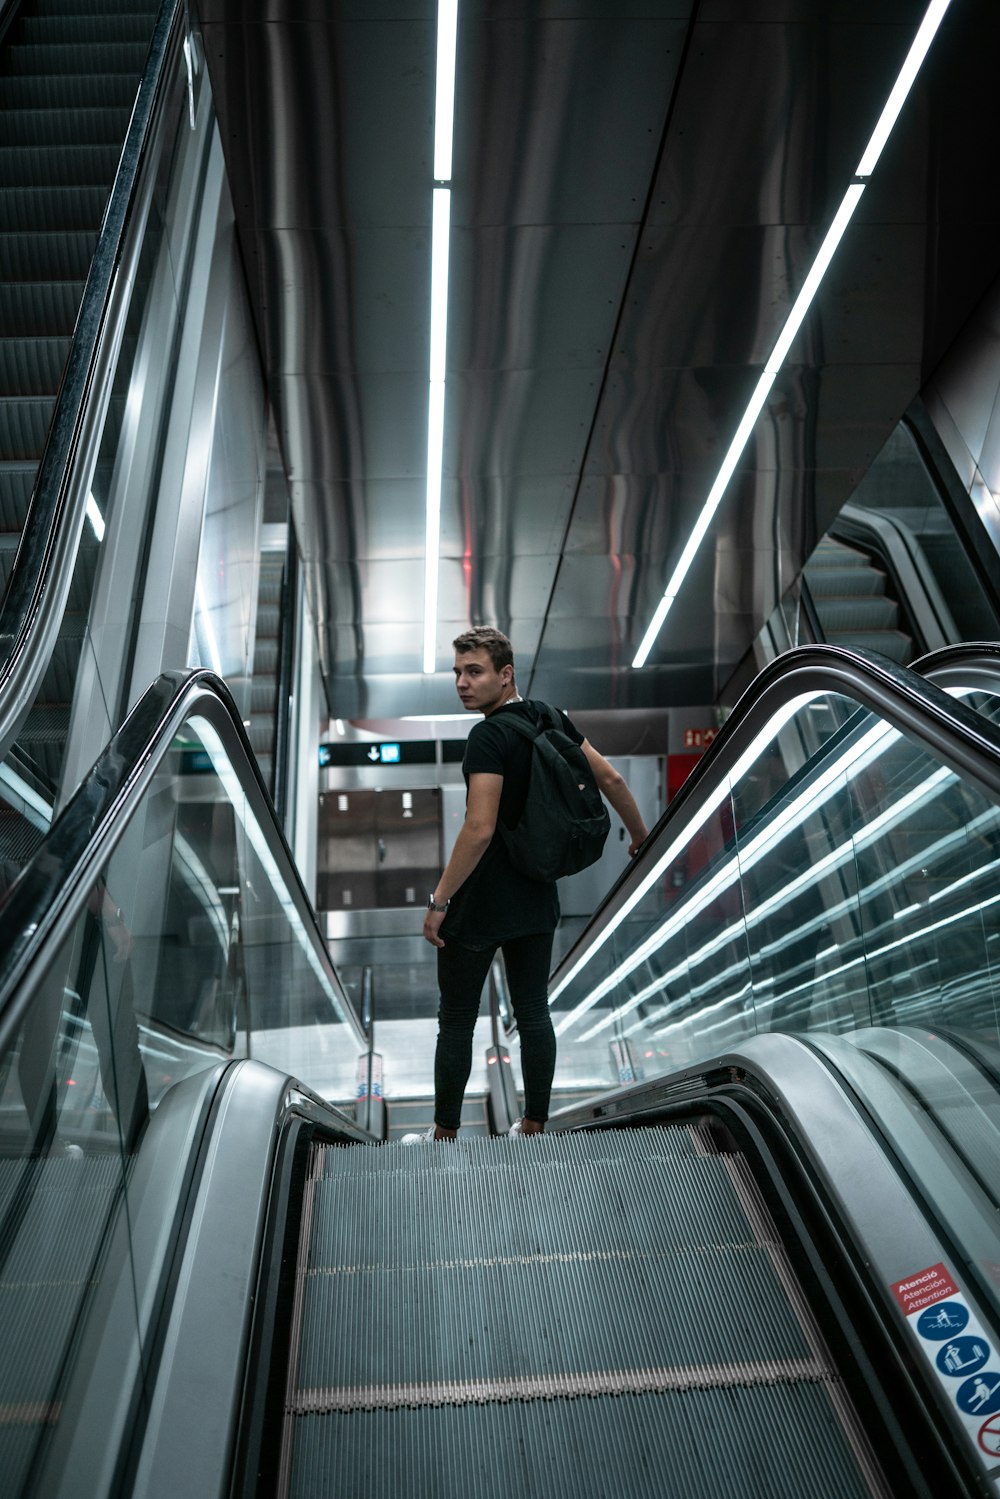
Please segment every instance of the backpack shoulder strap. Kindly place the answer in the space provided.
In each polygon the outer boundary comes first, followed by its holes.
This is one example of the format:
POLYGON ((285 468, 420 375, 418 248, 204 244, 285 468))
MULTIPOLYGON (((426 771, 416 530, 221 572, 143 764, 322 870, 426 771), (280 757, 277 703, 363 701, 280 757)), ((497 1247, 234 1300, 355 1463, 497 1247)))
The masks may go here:
POLYGON ((506 715, 504 721, 508 727, 515 729, 517 733, 533 742, 538 736, 544 725, 535 726, 528 723, 517 715, 506 715))

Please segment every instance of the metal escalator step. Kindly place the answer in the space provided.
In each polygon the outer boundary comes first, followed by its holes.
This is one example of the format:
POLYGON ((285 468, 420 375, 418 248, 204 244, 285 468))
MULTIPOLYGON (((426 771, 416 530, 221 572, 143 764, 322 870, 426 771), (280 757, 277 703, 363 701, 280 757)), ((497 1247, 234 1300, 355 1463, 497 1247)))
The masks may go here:
POLYGON ((0 453, 11 460, 40 458, 54 405, 54 396, 45 398, 37 397, 6 398, 0 399, 0 453))
POLYGON ((69 337, 73 332, 86 281, 68 280, 0 282, 0 327, 7 338, 69 337))
POLYGON ((42 45, 59 45, 97 43, 119 44, 130 43, 148 45, 156 15, 123 11, 116 14, 102 13, 103 4, 97 14, 81 13, 82 7, 78 7, 76 13, 29 15, 18 19, 17 44, 42 45))
POLYGON ((19 538, 37 470, 37 461, 14 463, 3 460, 0 464, 0 530, 6 534, 15 533, 19 538))
POLYGON ((73 109, 23 109, 9 110, 0 115, 0 143, 4 146, 47 146, 71 143, 78 145, 123 144, 131 114, 127 108, 92 107, 73 109))
POLYGON ((46 395, 54 396, 64 367, 71 343, 70 337, 56 338, 41 337, 33 339, 0 338, 0 399, 7 396, 46 395))
POLYGON ((263 675, 276 678, 278 665, 278 642, 274 639, 266 639, 255 643, 254 668, 255 674, 259 672, 263 675))
POLYGON ((885 596, 876 595, 864 597, 825 597, 817 601, 817 607, 825 633, 861 630, 882 630, 898 628, 900 615, 899 604, 893 599, 885 596))
POLYGON ((72 142, 44 146, 0 145, 0 180, 7 188, 28 187, 75 186, 80 183, 107 183, 109 192, 121 154, 121 143, 90 145, 72 142))
MULTIPOLYGON (((258 591, 258 608, 265 606, 280 610, 284 571, 283 562, 277 566, 265 567, 262 560, 259 576, 258 591)), ((277 626, 269 633, 278 634, 277 626)))
POLYGON ((0 858, 11 861, 23 867, 38 848, 44 836, 43 831, 25 817, 9 808, 0 805, 0 858))
POLYGON ((294 1333, 297 1358, 287 1397, 289 1494, 345 1493, 356 1499, 397 1493, 404 1472, 407 1494, 468 1499, 494 1494, 663 1496, 802 1495, 817 1486, 841 1495, 888 1494, 749 1168, 739 1155, 717 1156, 703 1134, 675 1127, 542 1137, 536 1141, 485 1140, 315 1150, 307 1183, 294 1333))
POLYGON ((300 1418, 302 1452, 296 1454, 291 1494, 343 1493, 359 1499, 398 1492, 398 1474, 405 1473, 407 1499, 506 1499, 512 1492, 529 1499, 609 1499, 617 1494, 639 1499, 726 1499, 734 1495, 787 1499, 818 1491, 850 1499, 879 1492, 864 1481, 847 1441, 831 1419, 829 1400, 822 1389, 691 1392, 676 1397, 649 1396, 521 1406, 516 1403, 451 1410, 397 1412, 391 1419, 381 1412, 326 1422, 300 1418), (364 1430, 344 1431, 347 1420, 364 1430))
MULTIPOLYGON (((98 234, 96 230, 70 232, 0 233, 0 283, 9 282, 39 283, 45 280, 68 281, 83 286, 96 249, 98 234)), ((12 331, 6 319, 1 325, 6 335, 12 331)))
POLYGON ((915 654, 913 641, 910 636, 899 631, 889 630, 878 631, 857 629, 840 632, 832 630, 826 632, 827 643, 842 646, 849 649, 857 648, 874 651, 901 664, 906 664, 912 660, 915 654))
POLYGON ((270 714, 273 722, 273 716, 277 687, 276 679, 271 675, 262 675, 257 672, 256 664, 251 689, 251 713, 264 714, 270 714))
POLYGON ((274 732, 274 720, 273 715, 255 713, 251 711, 250 723, 247 731, 251 746, 259 761, 261 754, 269 754, 273 750, 274 732))
POLYGON ((22 109, 124 108, 131 109, 137 90, 137 77, 99 72, 94 74, 80 72, 44 76, 0 75, 0 110, 22 109))
POLYGON ((827 597, 870 596, 885 593, 887 581, 885 573, 869 564, 847 567, 833 566, 814 569, 811 562, 804 570, 811 592, 817 600, 827 597))
POLYGON ((98 1273, 100 1243, 121 1196, 122 1166, 117 1154, 52 1159, 33 1164, 11 1159, 0 1162, 0 1220, 4 1217, 29 1168, 37 1173, 22 1222, 0 1273, 0 1446, 5 1493, 21 1493, 24 1473, 12 1465, 30 1455, 36 1445, 41 1424, 57 1421, 61 1411, 56 1400, 62 1370, 82 1303, 90 1293, 98 1273), (6 1422, 14 1424, 13 1441, 7 1445, 6 1422), (25 1442, 24 1429, 33 1429, 33 1442, 25 1442))
POLYGON ((110 195, 110 184, 46 188, 38 187, 0 188, 0 231, 87 231, 99 227, 110 195))
POLYGON ((5 46, 3 56, 4 71, 10 76, 37 77, 77 74, 100 76, 120 75, 130 77, 136 86, 142 73, 148 49, 147 42, 88 42, 75 44, 53 43, 44 45, 15 43, 5 46))
MULTIPOLYGON (((109 16, 123 14, 142 14, 147 16, 151 25, 155 20, 157 12, 156 6, 131 0, 94 0, 94 4, 88 9, 101 16, 109 16)), ((44 0, 44 15, 55 17, 62 16, 73 17, 79 15, 81 8, 81 0, 44 0)), ((27 5, 24 13, 29 13, 38 6, 36 0, 34 4, 27 5)))
POLYGON ((280 629, 280 608, 278 604, 262 602, 258 593, 258 604, 256 618, 256 641, 278 640, 280 629))
POLYGON ((18 737, 18 741, 35 745, 46 744, 62 744, 68 732, 70 705, 67 701, 59 704, 35 703, 29 712, 23 728, 18 737))
POLYGON ((378 1499, 400 1493, 403 1474, 407 1499, 538 1499, 640 1499, 800 1499, 807 1494, 829 1494, 841 1499, 860 1499, 888 1491, 865 1480, 823 1386, 694 1389, 679 1393, 523 1404, 516 1401, 424 1410, 375 1411, 336 1417, 298 1416, 290 1491, 291 1496, 350 1495, 352 1499, 378 1499))

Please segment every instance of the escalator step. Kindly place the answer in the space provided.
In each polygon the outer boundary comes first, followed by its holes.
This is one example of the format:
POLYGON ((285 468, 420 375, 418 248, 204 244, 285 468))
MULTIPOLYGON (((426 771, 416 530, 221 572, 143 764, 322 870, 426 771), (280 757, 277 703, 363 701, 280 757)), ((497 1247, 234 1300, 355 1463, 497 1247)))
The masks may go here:
POLYGON ((0 462, 0 532, 20 534, 37 471, 37 461, 18 463, 0 462))
POLYGON ((29 712, 24 726, 19 736, 19 742, 36 745, 47 744, 63 744, 68 731, 70 708, 68 702, 53 704, 35 703, 29 712))
POLYGON ((34 1168, 36 1174, 20 1225, 0 1272, 0 1322, 5 1332, 0 1344, 0 1462, 6 1493, 21 1493, 25 1470, 14 1465, 27 1462, 44 1426, 58 1420, 59 1408, 52 1403, 80 1311, 81 1297, 99 1277, 98 1250, 122 1192, 122 1162, 115 1153, 74 1158, 51 1158, 34 1164, 12 1158, 0 1163, 0 1222, 18 1196, 25 1200, 25 1172, 34 1168))
POLYGON ((0 189, 0 231, 79 231, 93 230, 99 226, 110 196, 110 184, 105 185, 49 188, 32 187, 0 189))
POLYGON ((50 14, 30 15, 19 18, 16 40, 18 44, 47 46, 58 45, 81 45, 97 42, 102 44, 140 44, 148 46, 156 14, 135 14, 130 10, 116 14, 100 13, 104 8, 102 3, 97 14, 81 14, 79 5, 76 13, 50 14))
POLYGON ((134 89, 141 75, 148 50, 148 40, 141 42, 87 42, 76 44, 9 44, 5 46, 3 56, 4 72, 11 77, 56 77, 61 75, 121 76, 132 80, 134 89))
POLYGON ((0 145, 0 179, 6 188, 23 187, 74 187, 80 184, 108 183, 109 187, 114 178, 121 152, 121 143, 90 145, 68 142, 49 146, 0 145))
POLYGON ((67 358, 71 342, 69 338, 42 338, 32 339, 0 338, 0 399, 8 396, 47 395, 54 396, 67 358))
POLYGON ((138 75, 111 75, 99 70, 95 75, 86 73, 38 76, 0 75, 0 110, 23 109, 35 110, 51 108, 66 110, 77 108, 110 108, 131 109, 137 92, 138 75))
POLYGON ((0 283, 0 324, 6 337, 58 337, 72 335, 85 284, 81 281, 46 280, 0 283))
MULTIPOLYGON (((50 279, 77 283, 82 291, 96 248, 98 236, 96 230, 61 233, 57 232, 15 233, 0 234, 0 282, 16 282, 35 283, 50 279)), ((1 324, 8 335, 12 329, 6 320, 1 324)))
POLYGON ((268 603, 263 601, 258 590, 258 605, 256 619, 256 640, 277 640, 280 632, 280 606, 276 603, 268 603))
POLYGON ((0 144, 6 147, 20 145, 42 147, 70 143, 80 145, 121 144, 125 138, 130 116, 128 108, 112 108, 95 107, 74 109, 16 109, 0 114, 0 144))
POLYGON ((901 664, 906 664, 914 658, 914 646, 912 638, 905 633, 891 630, 877 631, 855 630, 840 632, 831 630, 826 632, 827 643, 842 646, 849 649, 860 649, 873 651, 901 664))
POLYGON ((405 1491, 408 1499, 596 1499, 799 1499, 808 1494, 836 1495, 838 1499, 863 1499, 875 1492, 863 1478, 823 1385, 696 1389, 670 1393, 524 1403, 518 1401, 414 1410, 357 1412, 347 1416, 299 1416, 289 1494, 295 1496, 350 1495, 352 1499, 379 1499, 405 1491))
POLYGON ((278 666, 278 643, 276 639, 265 639, 257 642, 255 647, 254 664, 254 672, 276 679, 278 666))
POLYGON ((869 564, 846 567, 833 566, 814 569, 811 561, 804 571, 812 594, 818 600, 828 597, 868 596, 884 594, 887 581, 885 573, 869 564))
POLYGON ((251 691, 251 714, 270 715, 273 729, 273 721, 274 707, 277 690, 277 683, 274 676, 258 673, 255 657, 254 672, 251 691))
MULTIPOLYGON (((140 13, 146 15, 151 26, 157 14, 156 7, 133 0, 95 0, 87 10, 97 16, 113 16, 140 13)), ((63 16, 71 18, 78 16, 81 9, 81 0, 25 0, 21 13, 22 18, 35 14, 42 3, 45 16, 58 17, 63 16)))
POLYGON ((824 597, 821 606, 821 619, 824 631, 828 635, 845 631, 898 629, 900 615, 899 604, 891 597, 877 595, 868 597, 824 597))
POLYGON ((742 1157, 718 1155, 699 1133, 675 1127, 545 1136, 536 1141, 462 1140, 455 1144, 316 1149, 312 1158, 305 1210, 308 1247, 299 1288, 297 1384, 290 1389, 292 1494, 349 1493, 357 1499, 396 1492, 403 1472, 408 1494, 436 1497, 503 1494, 719 1496, 742 1492, 799 1497, 818 1484, 840 1496, 872 1493, 857 1465, 872 1459, 778 1236, 742 1157))
POLYGON ((39 458, 43 448, 54 404, 54 397, 40 398, 24 397, 0 399, 0 450, 5 457, 13 460, 39 458))

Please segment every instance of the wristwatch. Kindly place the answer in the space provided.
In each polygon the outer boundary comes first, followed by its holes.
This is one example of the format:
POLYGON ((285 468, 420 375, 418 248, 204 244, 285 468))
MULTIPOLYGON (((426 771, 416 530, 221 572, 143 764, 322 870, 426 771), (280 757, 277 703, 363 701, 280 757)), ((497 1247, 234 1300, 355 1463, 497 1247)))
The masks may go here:
POLYGON ((451 900, 447 900, 443 903, 435 903, 434 892, 429 893, 427 901, 427 909, 432 912, 443 913, 447 911, 451 900))

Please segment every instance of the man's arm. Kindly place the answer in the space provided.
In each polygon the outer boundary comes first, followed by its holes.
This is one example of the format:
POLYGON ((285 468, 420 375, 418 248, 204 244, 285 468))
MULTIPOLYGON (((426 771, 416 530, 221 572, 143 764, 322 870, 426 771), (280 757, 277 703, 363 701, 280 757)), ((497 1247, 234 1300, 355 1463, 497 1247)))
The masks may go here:
MULTIPOLYGON (((435 902, 442 905, 452 897, 478 865, 495 832, 503 783, 503 775, 487 773, 474 773, 470 776, 465 818, 456 840, 450 859, 434 890, 435 902)), ((423 933, 426 940, 437 948, 445 945, 438 934, 446 913, 428 910, 425 917, 423 933)))
POLYGON ((602 794, 618 814, 630 836, 629 855, 633 856, 647 835, 647 829, 637 805, 623 777, 585 738, 581 747, 590 765, 602 794))

